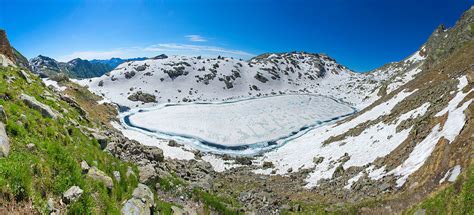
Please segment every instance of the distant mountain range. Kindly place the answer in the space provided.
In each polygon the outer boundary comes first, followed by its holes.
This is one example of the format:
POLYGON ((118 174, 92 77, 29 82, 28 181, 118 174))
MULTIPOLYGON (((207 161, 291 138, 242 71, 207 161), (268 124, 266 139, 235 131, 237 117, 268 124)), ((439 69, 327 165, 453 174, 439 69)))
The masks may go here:
POLYGON ((112 58, 108 60, 86 60, 78 58, 72 60, 67 62, 59 62, 52 58, 40 55, 36 57, 29 60, 29 65, 33 71, 43 77, 48 77, 55 76, 63 74, 71 78, 80 78, 78 79, 87 78, 98 77, 103 75, 108 72, 113 70, 119 65, 125 62, 132 61, 140 61, 148 59, 144 57, 140 58, 125 59, 117 58, 112 58))

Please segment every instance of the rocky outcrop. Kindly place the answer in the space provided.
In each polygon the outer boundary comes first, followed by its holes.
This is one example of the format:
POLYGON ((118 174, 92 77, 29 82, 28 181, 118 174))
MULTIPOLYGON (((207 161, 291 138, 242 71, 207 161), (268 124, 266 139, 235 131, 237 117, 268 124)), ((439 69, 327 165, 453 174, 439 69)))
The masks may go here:
POLYGON ((7 157, 8 155, 10 150, 10 146, 9 139, 6 133, 5 126, 2 121, 1 123, 0 121, 0 157, 7 157))
POLYGON ((26 80, 25 81, 29 84, 33 83, 32 82, 32 81, 29 74, 24 71, 25 70, 20 70, 20 71, 19 73, 22 78, 26 80))
POLYGON ((153 209, 155 206, 153 193, 150 188, 143 184, 138 184, 138 187, 134 190, 132 194, 132 198, 126 201, 121 211, 122 214, 126 214, 126 215, 130 214, 139 215, 145 215, 152 214, 153 209))
POLYGON ((36 100, 35 98, 25 94, 21 94, 20 99, 28 106, 33 109, 40 111, 43 116, 55 119, 58 118, 59 114, 54 111, 48 106, 36 100))
POLYGON ((0 54, 6 56, 6 58, 7 58, 14 63, 15 61, 15 57, 14 55, 6 34, 5 30, 1 29, 0 30, 0 54))
POLYGON ((140 101, 146 103, 156 102, 156 97, 154 95, 142 92, 143 91, 138 91, 128 97, 129 100, 134 101, 140 101))
POLYGON ((76 186, 71 186, 67 191, 63 193, 63 202, 67 203, 71 203, 78 199, 82 195, 83 191, 80 187, 76 186))
POLYGON ((88 118, 88 114, 74 99, 67 95, 61 94, 60 97, 60 99, 64 101, 74 108, 82 115, 86 117, 86 119, 88 118))
POLYGON ((97 167, 94 166, 90 168, 87 174, 87 176, 95 180, 103 182, 106 186, 107 188, 112 189, 114 184, 112 178, 110 177, 105 173, 97 168, 97 167))

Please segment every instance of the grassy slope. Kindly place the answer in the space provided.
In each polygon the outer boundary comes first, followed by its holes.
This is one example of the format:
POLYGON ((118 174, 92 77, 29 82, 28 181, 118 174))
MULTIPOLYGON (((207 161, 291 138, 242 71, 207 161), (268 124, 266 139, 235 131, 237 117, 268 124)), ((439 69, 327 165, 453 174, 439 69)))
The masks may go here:
POLYGON ((404 213, 406 214, 412 214, 416 211, 420 209, 425 209, 427 214, 474 214, 474 168, 472 160, 471 165, 459 176, 455 183, 450 184, 446 187, 435 193, 419 204, 411 208, 404 213))
POLYGON ((93 125, 80 119, 78 112, 63 101, 39 97, 49 91, 38 78, 30 77, 34 80, 32 84, 28 84, 19 76, 18 69, 0 67, 0 94, 7 94, 9 99, 0 101, 0 105, 4 106, 8 119, 6 123, 7 133, 10 139, 11 149, 9 158, 0 158, 0 184, 1 202, 32 202, 38 211, 42 213, 47 212, 46 201, 51 197, 58 201, 64 191, 75 184, 84 190, 82 197, 70 206, 70 213, 102 213, 106 211, 113 214, 118 214, 121 206, 122 201, 130 197, 131 193, 136 186, 137 180, 134 176, 126 177, 127 168, 134 165, 123 162, 100 150, 97 140, 89 138, 87 134, 82 133, 78 127, 74 126, 69 122, 75 121, 84 126, 93 127, 93 125), (97 162, 97 167, 111 176, 113 171, 120 171, 122 178, 120 183, 114 180, 114 188, 110 191, 100 182, 94 181, 81 174, 80 163, 84 159, 90 164, 97 162), (62 118, 55 120, 43 117, 38 111, 31 109, 18 99, 21 92, 35 97, 38 101, 43 102, 62 114, 62 118), (35 148, 31 150, 25 146, 30 143, 35 144, 35 148), (16 78, 11 84, 6 81, 10 78, 16 78))

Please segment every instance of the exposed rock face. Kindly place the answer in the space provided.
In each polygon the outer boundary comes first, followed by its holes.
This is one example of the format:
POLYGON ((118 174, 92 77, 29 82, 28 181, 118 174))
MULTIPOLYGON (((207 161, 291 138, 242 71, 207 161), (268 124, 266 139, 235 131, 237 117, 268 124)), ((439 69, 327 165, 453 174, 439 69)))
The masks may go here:
POLYGON ((444 25, 440 25, 432 34, 426 43, 426 51, 428 55, 428 60, 436 64, 436 61, 452 53, 457 49, 461 47, 467 41, 472 41, 474 38, 474 26, 471 24, 474 23, 474 8, 472 8, 465 12, 462 16, 456 23, 454 27, 450 29, 446 29, 444 25))
POLYGON ((36 100, 35 98, 25 94, 21 94, 20 99, 28 106, 33 109, 40 111, 43 116, 55 119, 58 118, 59 115, 55 112, 48 106, 36 100))
POLYGON ((146 93, 145 93, 141 91, 138 91, 128 97, 129 100, 134 101, 140 101, 146 103, 156 102, 156 97, 153 95, 146 93))
POLYGON ((105 173, 94 166, 90 168, 87 174, 87 176, 95 180, 101 181, 105 184, 107 188, 112 189, 113 187, 113 181, 111 177, 110 177, 105 173))
POLYGON ((13 62, 15 62, 15 57, 12 51, 12 47, 11 47, 9 42, 7 38, 7 36, 5 30, 0 29, 0 54, 4 55, 5 56, 10 60, 13 62))
POLYGON ((8 137, 6 133, 5 126, 1 121, 0 123, 0 157, 7 157, 9 153, 10 150, 10 146, 8 137))
POLYGON ((146 185, 142 184, 138 184, 138 187, 133 191, 132 198, 127 201, 124 205, 121 211, 123 215, 124 214, 145 215, 151 214, 155 204, 154 201, 154 196, 152 191, 146 185))
POLYGON ((77 186, 71 186, 63 195, 63 201, 66 203, 71 203, 73 202, 81 196, 83 192, 83 190, 77 186))

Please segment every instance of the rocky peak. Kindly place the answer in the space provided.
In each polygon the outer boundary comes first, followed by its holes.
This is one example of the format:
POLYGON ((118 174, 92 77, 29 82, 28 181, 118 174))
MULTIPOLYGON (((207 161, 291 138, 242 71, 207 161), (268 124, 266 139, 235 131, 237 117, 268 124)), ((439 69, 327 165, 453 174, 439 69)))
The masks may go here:
POLYGON ((6 33, 6 31, 2 29, 0 29, 0 54, 2 54, 6 56, 9 59, 14 62, 15 62, 15 57, 12 51, 12 47, 11 47, 8 39, 6 33))
POLYGON ((472 7, 466 11, 456 23, 453 27, 447 28, 443 25, 438 26, 438 28, 434 31, 425 44, 425 50, 428 57, 428 62, 436 64, 437 60, 443 58, 452 53, 458 48, 462 46, 466 42, 472 41, 474 38, 474 7, 472 7))

